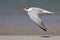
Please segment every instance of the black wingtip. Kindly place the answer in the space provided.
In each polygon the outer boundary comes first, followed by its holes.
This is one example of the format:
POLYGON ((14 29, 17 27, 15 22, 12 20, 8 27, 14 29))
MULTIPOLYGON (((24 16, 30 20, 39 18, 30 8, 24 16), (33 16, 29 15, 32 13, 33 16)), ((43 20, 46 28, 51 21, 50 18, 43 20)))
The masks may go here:
POLYGON ((44 29, 42 30, 46 31, 48 30, 44 29))
POLYGON ((42 27, 39 25, 37 23, 38 27, 40 27, 42 30, 47 31, 47 28, 44 26, 43 22, 42 22, 43 27, 42 27), (43 27, 44 27, 44 28, 43 27))
POLYGON ((45 29, 41 27, 39 27, 45 31, 47 31, 47 29, 45 29))

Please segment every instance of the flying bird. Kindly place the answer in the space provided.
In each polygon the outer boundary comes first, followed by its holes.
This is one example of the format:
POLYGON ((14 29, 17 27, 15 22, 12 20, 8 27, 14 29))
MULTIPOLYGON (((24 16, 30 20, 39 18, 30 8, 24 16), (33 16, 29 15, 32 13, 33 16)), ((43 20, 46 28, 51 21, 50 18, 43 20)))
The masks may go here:
POLYGON ((38 15, 41 14, 49 13, 52 14, 55 12, 52 12, 45 10, 41 8, 35 7, 29 7, 31 8, 26 9, 28 8, 21 8, 21 10, 26 11, 27 11, 30 18, 32 20, 39 26, 42 30, 47 31, 47 29, 45 25, 44 25, 42 20, 40 19, 38 15))

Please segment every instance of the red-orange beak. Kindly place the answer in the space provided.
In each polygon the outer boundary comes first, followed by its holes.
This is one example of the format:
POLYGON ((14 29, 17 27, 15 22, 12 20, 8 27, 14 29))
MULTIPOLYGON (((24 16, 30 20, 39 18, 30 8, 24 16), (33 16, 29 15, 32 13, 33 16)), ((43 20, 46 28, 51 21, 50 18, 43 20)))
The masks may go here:
POLYGON ((25 8, 21 8, 22 11, 25 11, 27 9, 25 8))

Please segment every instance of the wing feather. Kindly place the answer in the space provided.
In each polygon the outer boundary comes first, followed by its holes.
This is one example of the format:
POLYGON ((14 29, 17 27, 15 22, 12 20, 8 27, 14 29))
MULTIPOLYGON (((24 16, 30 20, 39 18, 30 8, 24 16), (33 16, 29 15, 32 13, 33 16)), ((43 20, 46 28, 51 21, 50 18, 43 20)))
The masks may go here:
POLYGON ((44 25, 42 21, 38 16, 39 15, 34 15, 30 17, 39 27, 45 31, 47 31, 47 29, 45 25, 44 25))

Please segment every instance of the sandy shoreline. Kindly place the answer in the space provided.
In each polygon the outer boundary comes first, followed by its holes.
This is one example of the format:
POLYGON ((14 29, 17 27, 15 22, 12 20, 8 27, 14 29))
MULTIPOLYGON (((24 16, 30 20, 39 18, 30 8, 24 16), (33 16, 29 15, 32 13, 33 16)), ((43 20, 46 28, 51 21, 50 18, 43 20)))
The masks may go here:
POLYGON ((0 40, 60 40, 60 36, 52 36, 48 38, 43 37, 36 35, 38 36, 0 36, 0 40))
POLYGON ((60 35, 60 31, 59 33, 60 29, 60 27, 59 26, 55 27, 56 26, 47 27, 48 31, 46 32, 42 30, 38 27, 34 27, 24 26, 8 26, 10 27, 6 26, 8 27, 0 27, 0 35, 60 35))

